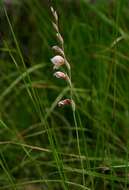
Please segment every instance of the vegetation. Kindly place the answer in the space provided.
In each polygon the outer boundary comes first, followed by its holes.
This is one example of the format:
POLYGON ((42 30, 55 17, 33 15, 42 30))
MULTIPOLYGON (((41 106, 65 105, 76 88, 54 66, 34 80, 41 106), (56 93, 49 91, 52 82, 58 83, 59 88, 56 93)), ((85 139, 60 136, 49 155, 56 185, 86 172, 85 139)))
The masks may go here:
POLYGON ((86 0, 74 1, 53 0, 50 4, 46 1, 35 0, 9 1, 0 2, 0 16, 1 20, 0 41, 0 190, 34 190, 127 190, 129 187, 129 81, 129 28, 128 24, 129 20, 129 4, 128 0, 107 1, 98 1, 92 4, 86 0), (51 22, 53 19, 51 12, 50 5, 57 11, 59 18, 59 28, 64 40, 64 52, 70 63, 72 78, 72 93, 76 108, 75 113, 70 105, 62 107, 58 107, 58 102, 64 98, 70 98, 71 85, 66 85, 66 81, 60 80, 53 76, 53 66, 50 60, 54 55, 50 47, 57 45, 56 35, 51 22))

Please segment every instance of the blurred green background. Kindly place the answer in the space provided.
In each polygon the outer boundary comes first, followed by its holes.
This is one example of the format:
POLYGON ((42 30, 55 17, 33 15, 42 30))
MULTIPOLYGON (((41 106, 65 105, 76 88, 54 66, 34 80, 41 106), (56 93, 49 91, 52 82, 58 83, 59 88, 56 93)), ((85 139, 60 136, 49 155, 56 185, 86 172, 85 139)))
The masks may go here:
POLYGON ((108 1, 100 0, 96 1, 78 0, 55 0, 51 1, 39 0, 5 0, 0 2, 0 190, 75 190, 87 189, 90 190, 129 190, 129 159, 128 155, 129 151, 129 23, 129 0, 112 0, 108 1), (59 108, 57 105, 58 100, 63 97, 69 97, 69 90, 65 82, 57 79, 53 76, 53 69, 50 60, 54 55, 51 49, 52 46, 57 44, 56 35, 51 22, 53 19, 50 10, 51 5, 58 12, 60 31, 64 39, 65 51, 67 58, 71 64, 73 89, 74 93, 74 100, 76 104, 76 111, 77 127, 75 126, 72 111, 70 107, 59 108), (80 148, 80 153, 78 150, 78 143, 80 148))

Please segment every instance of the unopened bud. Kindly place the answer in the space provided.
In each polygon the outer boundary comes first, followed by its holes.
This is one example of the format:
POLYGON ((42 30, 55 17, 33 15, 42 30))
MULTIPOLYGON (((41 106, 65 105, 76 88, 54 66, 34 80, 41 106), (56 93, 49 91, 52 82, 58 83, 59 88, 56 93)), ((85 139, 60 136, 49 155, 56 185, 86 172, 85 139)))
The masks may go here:
POLYGON ((54 13, 54 17, 56 21, 57 23, 58 21, 58 16, 56 10, 54 13))
POLYGON ((57 38, 62 45, 64 43, 64 41, 60 33, 58 33, 56 34, 57 38))
POLYGON ((56 31, 57 33, 59 31, 58 27, 56 23, 52 22, 53 27, 56 31))
POLYGON ((50 7, 52 14, 54 17, 57 23, 58 20, 58 17, 57 12, 52 8, 54 7, 50 7))
POLYGON ((56 46, 56 45, 51 48, 57 53, 64 57, 64 53, 62 49, 58 46, 56 46))
POLYGON ((52 13, 54 13, 54 10, 52 6, 50 8, 52 13))

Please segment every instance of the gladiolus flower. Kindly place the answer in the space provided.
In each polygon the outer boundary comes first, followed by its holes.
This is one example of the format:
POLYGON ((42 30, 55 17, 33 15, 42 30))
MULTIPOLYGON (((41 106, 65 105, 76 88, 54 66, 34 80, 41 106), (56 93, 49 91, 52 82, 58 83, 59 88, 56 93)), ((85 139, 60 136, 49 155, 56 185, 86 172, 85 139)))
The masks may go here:
POLYGON ((68 78, 67 74, 66 74, 62 72, 58 71, 54 73, 54 76, 60 79, 68 80, 68 78))
POLYGON ((66 105, 71 105, 72 104, 72 100, 68 99, 65 99, 58 102, 58 104, 59 107, 62 107, 66 105))
POLYGON ((61 65, 65 64, 64 58, 62 56, 58 55, 54 56, 51 60, 51 62, 52 62, 54 66, 53 69, 58 69, 61 65))

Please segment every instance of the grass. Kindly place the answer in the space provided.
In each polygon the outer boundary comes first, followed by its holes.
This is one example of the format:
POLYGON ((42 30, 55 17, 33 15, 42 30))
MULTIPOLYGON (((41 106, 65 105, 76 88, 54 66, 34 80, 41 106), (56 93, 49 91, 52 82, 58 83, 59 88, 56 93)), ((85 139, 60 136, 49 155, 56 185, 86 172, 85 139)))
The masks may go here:
POLYGON ((0 149, 0 190, 12 190, 29 189, 28 185, 37 189, 60 190, 79 190, 83 189, 90 190, 127 190, 129 187, 129 160, 128 156, 129 150, 129 84, 129 71, 128 67, 129 55, 128 51, 129 47, 129 30, 128 23, 129 19, 128 8, 129 4, 127 0, 121 0, 110 3, 98 1, 94 4, 89 3, 85 0, 78 2, 71 1, 70 3, 62 2, 54 0, 52 6, 58 11, 60 30, 64 39, 65 53, 71 64, 73 89, 76 105, 76 118, 77 122, 76 127, 73 117, 71 107, 60 108, 56 105, 61 98, 69 96, 69 89, 63 81, 56 80, 52 75, 52 66, 50 59, 53 55, 50 47, 57 43, 51 22, 50 4, 46 4, 36 0, 24 1, 20 4, 17 3, 12 6, 5 9, 1 3, 0 13, 2 20, 1 26, 0 59, 0 149), (78 153, 78 145, 80 149, 78 153))

